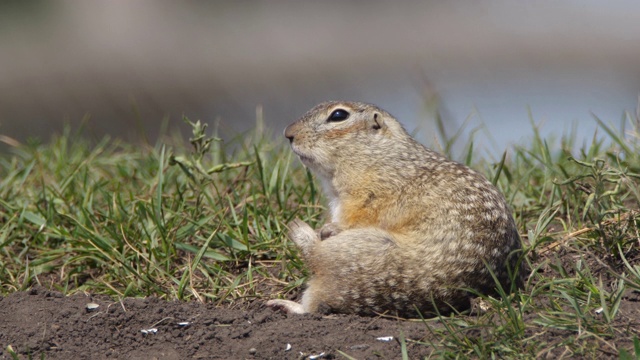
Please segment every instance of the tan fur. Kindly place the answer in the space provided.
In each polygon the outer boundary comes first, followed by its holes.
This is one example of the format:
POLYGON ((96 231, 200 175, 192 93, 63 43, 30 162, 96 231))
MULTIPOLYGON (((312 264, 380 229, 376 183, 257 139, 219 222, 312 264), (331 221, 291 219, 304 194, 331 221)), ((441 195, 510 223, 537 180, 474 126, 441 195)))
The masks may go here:
POLYGON ((301 304, 284 300, 271 300, 266 304, 295 313, 316 312, 322 310, 345 313, 371 314, 387 311, 405 316, 415 315, 415 308, 425 314, 434 312, 434 305, 441 311, 466 308, 469 304, 470 295, 465 288, 487 294, 495 294, 496 284, 485 264, 489 266, 508 293, 511 283, 509 273, 520 270, 516 285, 520 285, 523 272, 518 258, 521 245, 514 221, 504 198, 486 178, 465 166, 449 160, 415 141, 389 113, 373 105, 354 102, 327 102, 316 106, 285 130, 285 135, 291 142, 292 149, 321 180, 330 206, 332 223, 326 225, 317 233, 299 219, 290 224, 289 238, 299 247, 312 274, 301 304), (350 115, 345 121, 329 121, 330 114, 337 109, 347 111, 350 115))

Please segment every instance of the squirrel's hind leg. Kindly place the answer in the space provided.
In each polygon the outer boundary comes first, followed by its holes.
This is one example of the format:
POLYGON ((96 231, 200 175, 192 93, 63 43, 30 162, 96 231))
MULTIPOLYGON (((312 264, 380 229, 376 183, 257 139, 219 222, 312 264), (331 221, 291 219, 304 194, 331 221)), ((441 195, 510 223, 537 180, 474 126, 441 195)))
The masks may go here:
MULTIPOLYGON (((301 220, 297 219, 288 224, 289 231, 287 237, 297 245, 305 258, 309 257, 311 250, 316 243, 320 241, 319 235, 307 224, 301 220)), ((293 301, 280 299, 275 299, 267 302, 266 305, 270 307, 283 310, 290 314, 303 314, 309 312, 305 310, 304 305, 293 301)))

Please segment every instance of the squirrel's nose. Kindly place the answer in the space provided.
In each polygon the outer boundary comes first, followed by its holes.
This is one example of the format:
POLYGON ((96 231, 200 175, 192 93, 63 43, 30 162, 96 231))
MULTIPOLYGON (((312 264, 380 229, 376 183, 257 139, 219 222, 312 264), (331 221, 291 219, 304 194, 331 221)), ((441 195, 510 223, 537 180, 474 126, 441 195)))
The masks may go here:
POLYGON ((291 142, 293 142, 294 138, 294 135, 292 129, 291 130, 292 125, 290 125, 286 127, 284 131, 284 136, 291 142))

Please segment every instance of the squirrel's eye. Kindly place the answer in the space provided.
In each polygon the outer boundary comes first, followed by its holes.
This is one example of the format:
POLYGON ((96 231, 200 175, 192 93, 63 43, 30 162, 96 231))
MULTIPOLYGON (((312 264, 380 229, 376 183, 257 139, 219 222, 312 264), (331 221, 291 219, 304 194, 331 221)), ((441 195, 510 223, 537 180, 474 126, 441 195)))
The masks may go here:
POLYGON ((328 119, 328 121, 334 121, 336 122, 346 120, 349 116, 350 115, 346 110, 340 109, 335 109, 330 115, 328 119))

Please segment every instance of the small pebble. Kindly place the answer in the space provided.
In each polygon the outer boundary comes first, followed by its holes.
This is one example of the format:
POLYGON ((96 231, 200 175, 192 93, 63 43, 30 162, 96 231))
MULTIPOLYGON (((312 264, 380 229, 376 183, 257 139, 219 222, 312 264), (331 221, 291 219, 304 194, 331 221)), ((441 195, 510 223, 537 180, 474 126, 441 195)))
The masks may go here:
POLYGON ((603 307, 601 307, 597 309, 596 308, 595 312, 597 315, 601 314, 603 311, 604 310, 603 307))
POLYGON ((393 340, 393 336, 389 336, 385 337, 378 337, 377 340, 379 341, 388 342, 392 340, 393 340))
POLYGON ((249 350, 249 354, 254 355, 257 353, 257 349, 255 348, 250 348, 249 350))

